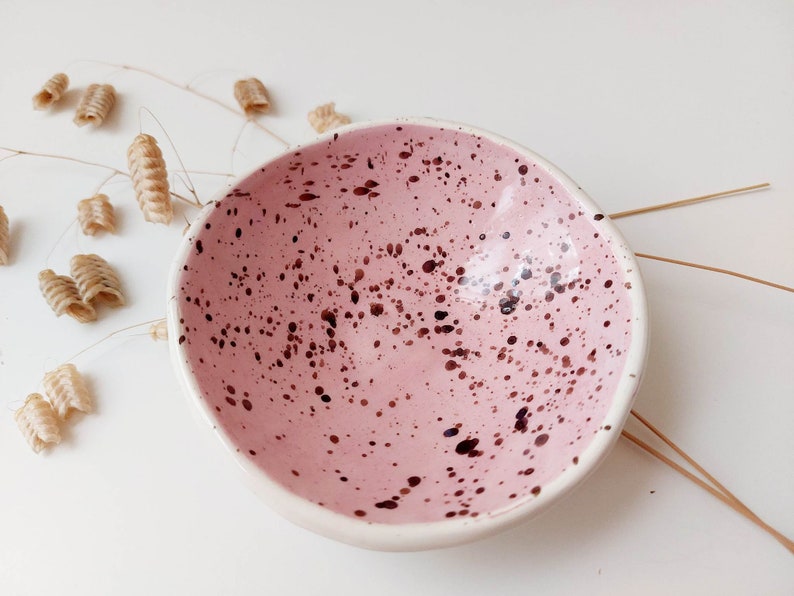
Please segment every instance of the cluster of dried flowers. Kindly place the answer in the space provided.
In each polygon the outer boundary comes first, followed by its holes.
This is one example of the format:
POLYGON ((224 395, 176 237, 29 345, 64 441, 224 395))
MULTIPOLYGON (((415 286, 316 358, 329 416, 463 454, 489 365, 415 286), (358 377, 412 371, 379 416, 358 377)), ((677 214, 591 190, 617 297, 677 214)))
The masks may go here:
MULTIPOLYGON (((117 307, 125 303, 118 276, 109 263, 96 254, 79 254, 71 259, 69 276, 56 274, 51 268, 39 272, 39 287, 45 299, 57 316, 66 314, 83 324, 97 319, 96 306, 100 304, 117 307)), ((44 376, 44 390, 47 398, 37 393, 31 394, 15 415, 19 427, 35 452, 60 441, 59 424, 74 409, 89 413, 94 407, 82 378, 72 364, 66 364, 44 376)), ((145 220, 152 223, 169 225, 173 218, 172 197, 165 160, 155 138, 147 134, 138 134, 127 150, 129 174, 139 207, 145 220)), ((84 89, 73 120, 79 127, 88 124, 98 127, 105 121, 116 103, 116 91, 112 85, 93 83, 84 89)), ((108 196, 97 191, 95 195, 78 201, 77 220, 83 233, 93 236, 100 232, 115 233, 116 224, 113 206, 108 196)), ((246 118, 253 119, 256 115, 271 112, 271 103, 268 91, 258 78, 249 78, 235 81, 234 96, 246 118)), ((48 109, 62 99, 69 89, 70 81, 66 73, 57 73, 47 80, 33 99, 33 107, 38 110, 48 109)), ((307 114, 309 123, 319 134, 351 122, 348 116, 337 113, 333 102, 319 106, 307 114)), ((9 219, 0 205, 0 266, 9 262, 9 219)), ((150 325, 149 334, 155 340, 167 339, 167 326, 164 320, 150 325)))
MULTIPOLYGON (((91 84, 84 91, 75 114, 74 121, 79 127, 88 124, 100 126, 115 105, 116 95, 114 87, 108 84, 91 84)), ((46 109, 56 103, 65 95, 70 83, 69 77, 64 73, 57 73, 50 78, 33 98, 34 109, 41 110, 46 109)))
POLYGON ((57 316, 66 314, 83 324, 97 319, 96 305, 103 304, 113 307, 123 306, 125 302, 118 276, 112 266, 101 257, 95 254, 81 254, 73 256, 70 263, 71 276, 58 275, 49 268, 39 272, 39 285, 44 298, 57 316))

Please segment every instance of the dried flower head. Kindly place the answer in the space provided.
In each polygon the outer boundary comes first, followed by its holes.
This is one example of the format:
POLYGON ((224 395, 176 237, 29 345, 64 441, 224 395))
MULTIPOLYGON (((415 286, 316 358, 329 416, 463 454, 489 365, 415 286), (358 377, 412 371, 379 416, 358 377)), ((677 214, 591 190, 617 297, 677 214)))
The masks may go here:
POLYGON ((75 124, 79 126, 83 126, 90 123, 96 126, 100 126, 105 119, 115 103, 115 90, 113 86, 108 84, 91 84, 86 90, 83 95, 78 106, 74 120, 75 124))
POLYGON ((160 150, 155 139, 151 136, 146 134, 139 134, 130 146, 127 153, 129 169, 137 199, 146 221, 157 223, 170 224, 173 216, 173 208, 170 197, 166 166, 160 150))
POLYGON ((335 112, 335 104, 332 102, 320 106, 308 113, 308 120, 312 127, 319 133, 321 133, 350 123, 351 121, 348 116, 335 112))
POLYGON ((50 444, 56 444, 60 442, 59 421, 52 406, 39 393, 33 393, 28 396, 23 406, 16 411, 14 417, 21 432, 33 450, 37 453, 50 444))
POLYGON ((56 275, 50 268, 40 272, 38 277, 41 291, 48 304, 58 316, 66 314, 82 323, 90 322, 96 320, 96 311, 91 305, 83 301, 80 294, 76 283, 71 277, 56 275))
POLYGON ((103 230, 111 233, 115 233, 115 217, 113 207, 109 200, 108 196, 104 194, 98 194, 92 197, 84 199, 78 202, 78 220, 81 228, 84 234, 93 236, 98 232, 103 230))
POLYGON ((72 409, 78 410, 85 413, 89 413, 93 411, 94 404, 83 377, 72 363, 59 366, 54 370, 46 373, 43 380, 44 390, 55 412, 60 419, 65 419, 72 409))
POLYGON ((77 254, 70 261, 71 274, 75 281, 81 297, 87 303, 103 303, 113 307, 123 306, 125 302, 118 276, 110 264, 97 254, 77 254))
POLYGON ((166 319, 150 325, 149 333, 153 340, 157 341, 164 340, 168 339, 167 323, 166 319))
POLYGON ((234 94, 236 99, 246 115, 250 117, 255 113, 267 113, 271 106, 267 91, 263 83, 259 80, 255 78, 250 78, 236 81, 234 87, 234 94))
POLYGON ((8 263, 10 246, 9 227, 9 220, 2 206, 0 206, 0 265, 5 265, 8 263))
POLYGON ((63 73, 57 73, 48 80, 37 94, 33 96, 33 105, 35 110, 42 110, 47 108, 54 103, 60 100, 67 89, 69 84, 69 79, 67 75, 63 73))

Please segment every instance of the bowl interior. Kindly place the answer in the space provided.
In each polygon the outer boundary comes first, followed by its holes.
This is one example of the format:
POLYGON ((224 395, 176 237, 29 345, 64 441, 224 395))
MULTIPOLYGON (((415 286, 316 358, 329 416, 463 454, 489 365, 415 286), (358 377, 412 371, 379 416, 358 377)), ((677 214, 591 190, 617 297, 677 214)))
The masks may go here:
POLYGON ((408 122, 352 128, 281 156, 241 181, 227 196, 206 210, 187 238, 173 287, 178 325, 178 354, 203 404, 231 447, 275 484, 317 506, 360 522, 386 524, 457 521, 499 516, 541 498, 548 487, 563 477, 582 478, 611 443, 629 408, 641 365, 626 369, 631 346, 638 343, 636 296, 642 297, 632 257, 598 209, 568 179, 534 154, 469 129, 408 122))

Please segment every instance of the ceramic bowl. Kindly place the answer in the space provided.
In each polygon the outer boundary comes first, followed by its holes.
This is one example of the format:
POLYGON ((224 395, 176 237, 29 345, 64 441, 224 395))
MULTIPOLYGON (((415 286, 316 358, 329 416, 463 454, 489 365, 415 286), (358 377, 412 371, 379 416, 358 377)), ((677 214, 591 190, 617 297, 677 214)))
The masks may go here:
POLYGON ((274 158, 235 184, 230 192, 205 208, 192 225, 177 254, 169 289, 169 335, 174 363, 183 385, 265 500, 284 516, 317 533, 363 547, 388 550, 418 550, 462 543, 506 529, 542 510, 583 481, 613 446, 632 404, 647 353, 647 319, 644 293, 635 257, 610 220, 573 181, 539 155, 495 135, 463 125, 420 119, 348 126, 274 158))

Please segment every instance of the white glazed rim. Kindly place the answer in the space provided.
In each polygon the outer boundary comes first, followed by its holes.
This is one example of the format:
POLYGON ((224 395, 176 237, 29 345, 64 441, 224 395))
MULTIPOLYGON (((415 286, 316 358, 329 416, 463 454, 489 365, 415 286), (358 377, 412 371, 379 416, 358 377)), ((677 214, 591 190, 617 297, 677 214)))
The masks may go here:
MULTIPOLYGON (((645 292, 636 258, 614 223, 606 216, 595 224, 615 255, 626 281, 631 284, 630 296, 632 303, 631 344, 626 354, 625 365, 601 427, 611 426, 611 430, 598 432, 579 458, 578 465, 569 467, 544 487, 540 495, 526 497, 495 512, 483 513, 477 518, 456 518, 434 522, 391 524, 368 522, 328 510, 292 493, 272 479, 241 452, 217 423, 188 365, 185 349, 178 343, 180 312, 177 298, 179 279, 194 237, 214 207, 214 203, 227 195, 224 191, 201 211, 184 236, 173 262, 168 282, 167 316, 170 353, 181 386, 242 469, 250 485, 273 509, 297 525, 333 539, 364 548, 392 551, 411 551, 445 547, 473 541, 502 531, 538 514, 582 482, 606 457, 615 443, 631 409, 646 361, 648 345, 648 316, 645 292)), ((463 124, 429 118, 400 118, 394 120, 357 123, 326 133, 307 143, 292 147, 267 161, 266 165, 280 158, 286 153, 323 143, 335 135, 357 130, 393 125, 416 125, 439 129, 452 129, 478 136, 523 154, 548 172, 566 187, 572 198, 594 213, 602 212, 594 201, 563 171, 536 153, 501 136, 463 124)), ((235 185, 261 169, 261 165, 235 181, 235 185)))

